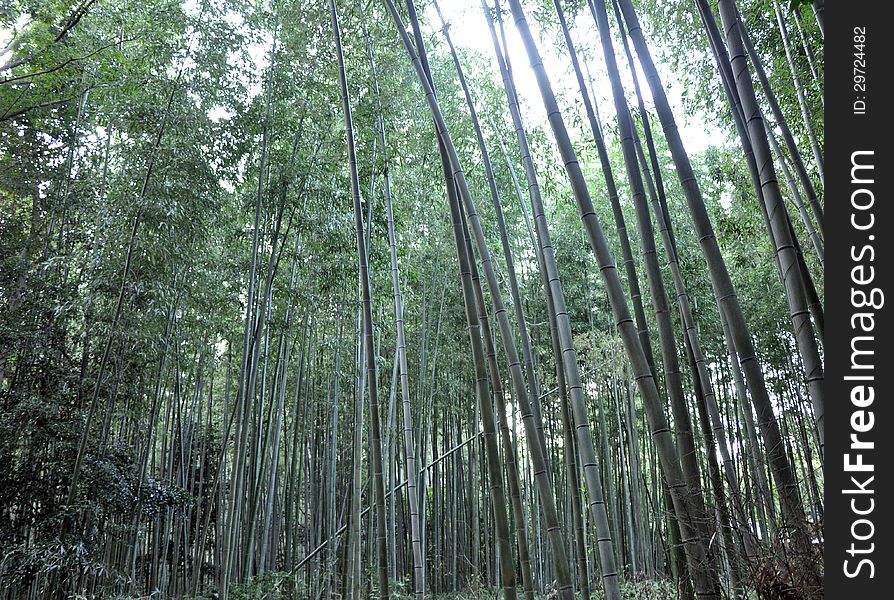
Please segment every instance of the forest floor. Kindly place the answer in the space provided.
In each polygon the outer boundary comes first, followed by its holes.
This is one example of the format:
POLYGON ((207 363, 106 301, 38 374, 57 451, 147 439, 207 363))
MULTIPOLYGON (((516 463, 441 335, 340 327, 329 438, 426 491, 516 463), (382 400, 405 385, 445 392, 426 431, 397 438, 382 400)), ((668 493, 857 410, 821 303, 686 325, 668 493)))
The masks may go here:
MULTIPOLYGON (((237 585, 232 588, 228 598, 232 600, 307 600, 308 596, 300 592, 296 594, 294 590, 281 579, 276 583, 274 579, 261 577, 262 581, 237 585)), ((621 587, 621 596, 623 600, 675 600, 679 597, 676 586, 671 580, 642 580, 635 582, 622 582, 621 587)), ((426 594, 427 600, 499 600, 504 597, 497 589, 486 587, 459 592, 426 594)), ((548 587, 544 593, 535 594, 535 600, 555 600, 559 597, 556 592, 548 587)), ((414 600, 414 595, 403 590, 392 590, 392 600, 414 600)), ((605 597, 598 588, 598 582, 593 582, 590 593, 590 600, 601 600, 605 597)), ((205 596, 199 596, 189 600, 211 600, 205 596)), ((523 589, 517 588, 519 598, 523 598, 523 589)), ((133 598, 119 598, 115 600, 138 600, 133 598)), ((576 599, 583 597, 579 594, 575 594, 576 599)))

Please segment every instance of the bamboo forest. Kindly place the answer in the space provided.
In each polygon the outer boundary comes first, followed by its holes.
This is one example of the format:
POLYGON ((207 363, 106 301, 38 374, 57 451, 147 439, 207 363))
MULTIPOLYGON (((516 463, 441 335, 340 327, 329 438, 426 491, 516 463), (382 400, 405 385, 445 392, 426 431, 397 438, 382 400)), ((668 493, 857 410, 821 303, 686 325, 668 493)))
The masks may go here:
POLYGON ((0 600, 29 599, 623 599, 822 599, 824 447, 823 0, 9 0, 0 6, 0 600))

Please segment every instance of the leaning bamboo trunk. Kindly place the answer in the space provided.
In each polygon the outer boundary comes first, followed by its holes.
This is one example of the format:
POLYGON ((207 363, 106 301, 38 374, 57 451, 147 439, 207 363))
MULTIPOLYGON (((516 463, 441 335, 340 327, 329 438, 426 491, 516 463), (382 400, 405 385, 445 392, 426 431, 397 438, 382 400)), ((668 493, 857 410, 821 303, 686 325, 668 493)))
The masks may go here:
POLYGON ((745 60, 745 52, 739 28, 739 15, 733 0, 719 0, 720 15, 725 29, 736 84, 756 162, 759 166, 760 190, 766 202, 787 299, 789 304, 793 330, 806 372, 806 378, 814 408, 816 423, 820 441, 820 454, 823 455, 824 417, 823 367, 810 318, 803 277, 800 267, 790 227, 784 215, 784 207, 776 176, 768 141, 761 117, 753 85, 745 60))
POLYGON ((424 571, 425 565, 422 553, 420 530, 419 509, 416 472, 416 463, 413 419, 410 400, 403 297, 400 284, 400 277, 392 200, 391 182, 385 132, 384 112, 381 105, 377 67, 374 60, 371 43, 367 35, 367 52, 373 77, 373 81, 376 100, 379 105, 378 130, 380 141, 382 145, 383 167, 383 180, 389 241, 389 251, 395 320, 399 380, 401 399, 405 460, 408 477, 407 484, 414 580, 414 593, 417 598, 424 597, 424 571))
MULTIPOLYGON (((743 42, 748 53, 749 58, 764 92, 765 97, 788 150, 796 172, 803 188, 808 197, 808 201, 820 232, 824 234, 824 212, 816 191, 804 164, 802 157, 774 92, 771 86, 762 61, 756 51, 746 28, 742 26, 741 30, 743 42)), ((697 4, 704 19, 703 23, 708 30, 709 40, 713 37, 719 38, 716 23, 711 20, 707 20, 707 16, 711 12, 701 0, 697 0, 697 4)), ((719 47, 715 51, 723 52, 719 47)))
POLYGON ((818 26, 821 34, 824 38, 824 0, 812 0, 812 6, 818 26))
MULTIPOLYGON (((551 554, 556 570, 559 597, 570 599, 573 595, 573 585, 563 537, 560 529, 544 443, 541 438, 542 431, 535 419, 528 390, 525 385, 519 359, 505 306, 475 203, 467 187, 459 186, 470 228, 474 236, 484 271, 503 345, 507 358, 513 388, 521 409, 528 447, 534 469, 536 483, 551 544, 551 554)), ((495 207, 499 205, 489 159, 465 79, 458 58, 448 36, 455 63, 471 112, 488 173, 495 207)), ((463 175, 456 171, 453 176, 459 178, 463 175)), ((498 403, 503 401, 498 397, 498 403)))
MULTIPOLYGON (((634 312, 647 360, 655 377, 655 372, 643 306, 630 245, 614 179, 600 125, 589 95, 560 2, 553 0, 578 83, 593 137, 596 144, 620 238, 622 254, 627 272, 634 312)), ((660 340, 665 363, 664 371, 667 388, 671 393, 676 429, 676 435, 683 471, 695 500, 698 512, 704 513, 704 504, 701 499, 701 488, 689 416, 682 399, 682 390, 676 353, 669 355, 666 340, 668 329, 667 309, 656 305, 656 313, 658 317, 660 340)), ((653 265, 648 264, 655 256, 654 250, 643 249, 647 260, 647 271, 653 271, 648 275, 651 288, 655 279, 653 265)), ((677 544, 674 549, 673 561, 681 564, 685 562, 685 554, 677 544)), ((669 513, 673 513, 672 497, 669 492, 661 495, 668 504, 669 513)), ((652 290, 653 302, 665 297, 662 284, 662 291, 652 290)), ((672 516, 671 527, 676 531, 679 526, 676 518, 672 516)), ((643 228, 642 215, 637 214, 638 227, 643 228)), ((699 533, 703 539, 708 539, 709 535, 706 530, 699 533)), ((701 518, 696 520, 704 530, 705 519, 701 518)), ((590 2, 590 8, 595 18, 595 8, 590 2)), ((634 74, 634 85, 639 88, 634 74)), ((647 239, 653 239, 653 234, 648 234, 647 239)), ((635 201, 642 196, 634 195, 635 201)), ((646 243, 641 230, 641 239, 646 243)))
MULTIPOLYGON (((533 247, 542 286, 545 292, 551 345, 556 375, 556 386, 560 399, 560 414, 562 422, 565 447, 564 459, 568 493, 572 514, 571 518, 575 540, 575 556, 578 572, 578 590, 583 600, 590 600, 589 574, 585 535, 584 517, 582 508, 579 460, 574 450, 577 444, 568 395, 562 356, 562 352, 557 332, 558 328, 548 275, 544 263, 543 255, 534 232, 519 183, 512 164, 501 142, 501 148, 510 174, 517 199, 524 217, 530 241, 533 247)), ((544 397, 552 392, 546 392, 544 397)), ((542 397, 538 394, 538 400, 542 397)))
POLYGON ((577 442, 589 494, 589 506, 596 528, 603 584, 607 598, 614 600, 620 598, 620 593, 614 553, 603 494, 602 483, 589 424, 579 368, 563 291, 541 199, 536 175, 519 109, 514 83, 501 50, 489 8, 482 0, 482 6, 489 24, 493 43, 502 75, 507 98, 523 160, 539 243, 539 250, 548 276, 549 288, 554 303, 562 361, 557 367, 564 370, 568 382, 577 436, 577 442))
MULTIPOLYGON (((472 257, 468 256, 464 243, 461 211, 455 188, 463 189, 468 195, 468 189, 459 164, 458 157, 432 86, 430 75, 420 59, 420 55, 414 47, 401 17, 392 0, 385 0, 386 7, 390 13, 417 75, 434 121, 441 149, 442 166, 445 176, 454 234, 461 273, 464 302, 476 374, 476 391, 485 431, 485 444, 500 561, 500 577, 504 592, 509 600, 515 600, 517 594, 511 548, 509 541, 509 528, 499 455, 497 445, 497 435, 493 409, 487 391, 487 375, 478 319, 475 308, 476 303, 469 264, 472 257)), ((410 18, 416 27, 415 11, 411 11, 410 18)))
MULTIPOLYGON (((751 557, 755 556, 756 540, 745 518, 738 477, 731 461, 731 455, 707 369, 707 365, 694 322, 684 281, 680 269, 674 237, 650 125, 618 3, 613 1, 614 11, 620 30, 635 89, 643 130, 651 156, 647 161, 635 128, 630 128, 651 203, 658 221, 676 292, 694 384, 697 403, 701 414, 710 415, 709 421, 703 419, 702 427, 714 436, 704 436, 708 461, 713 482, 716 462, 715 437, 724 463, 724 470, 737 517, 737 529, 746 554, 751 557), (655 170, 654 180, 648 165, 652 165, 655 170)), ((691 484, 700 487, 690 415, 682 394, 681 380, 678 376, 669 381, 668 388, 678 432, 678 439, 684 471, 694 478, 691 484)), ((662 345, 666 370, 678 373, 679 364, 671 321, 659 311, 659 326, 668 331, 665 335, 671 343, 662 345)), ((739 592, 737 572, 739 548, 727 542, 724 548, 729 552, 734 586, 739 592)), ((726 501, 723 488, 714 484, 717 510, 725 513, 726 501)), ((654 271, 653 277, 658 281, 661 276, 657 261, 647 258, 655 251, 653 245, 646 253, 647 263, 654 271)), ((722 532, 727 537, 729 524, 728 518, 721 518, 722 532)), ((646 226, 650 232, 644 239, 652 239, 651 223, 647 221, 646 226)), ((643 219, 648 221, 648 209, 643 205, 643 219)), ((652 295, 663 298, 662 290, 656 290, 652 295)))
MULTIPOLYGON (((474 260, 470 260, 469 265, 472 284, 475 294, 481 333, 483 339, 494 402, 497 412, 497 421, 503 453, 510 503, 518 550, 518 559, 525 600, 534 600, 534 589, 526 520, 522 503, 521 488, 516 448, 511 434, 507 415, 505 396, 496 356, 496 350, 478 270, 474 260)), ((474 256, 466 217, 463 221, 463 232, 467 255, 472 259, 474 256)))
POLYGON ((376 355, 373 333, 371 302, 371 289, 358 176, 349 93, 335 0, 330 0, 330 5, 338 64, 347 142, 354 213, 359 272, 362 295, 362 317, 370 411, 370 449, 375 511, 376 547, 378 565, 379 597, 385 599, 389 598, 389 583, 384 484, 381 439, 381 428, 379 415, 376 355))
POLYGON ((633 313, 641 344, 651 371, 655 376, 655 361, 643 303, 643 298, 627 227, 607 149, 596 109, 590 99, 577 56, 559 0, 554 0, 554 4, 569 52, 593 138, 596 145, 603 177, 605 181, 621 251, 621 256, 630 292, 633 313))
POLYGON ((779 31, 783 44, 784 52, 791 76, 793 85, 807 135, 814 157, 815 165, 821 181, 824 181, 824 157, 818 141, 809 109, 807 104, 803 85, 794 61, 790 38, 780 5, 774 0, 774 8, 779 31))
POLYGON ((792 466, 789 461, 749 330, 719 247, 708 212, 689 159, 684 147, 671 109, 635 11, 630 0, 620 0, 621 8, 641 64, 646 75, 683 191, 688 203, 695 232, 699 239, 708 268, 715 295, 727 320, 746 379, 767 449, 771 467, 780 492, 780 497, 790 525, 805 532, 804 515, 792 466))
MULTIPOLYGON (((710 7, 706 0, 697 0, 697 5, 720 75, 725 94, 732 108, 732 115, 743 149, 753 186, 756 192, 770 240, 773 247, 777 246, 765 197, 760 180, 760 175, 749 134, 746 128, 745 119, 738 93, 733 82, 735 78, 726 48, 720 36, 719 29, 714 21, 710 7)), ((794 246, 808 304, 808 308, 816 325, 816 330, 820 343, 823 337, 824 323, 823 308, 816 291, 811 275, 802 255, 797 237, 792 231, 791 236, 794 246)), ((781 213, 778 217, 783 220, 791 230, 791 224, 784 203, 778 205, 781 213)), ((774 255, 780 280, 784 285, 784 276, 778 256, 774 255)), ((758 76, 762 71, 759 60, 754 59, 758 76)), ((747 31, 741 27, 744 41, 748 47, 747 31)), ((767 98, 772 101, 774 97, 771 91, 767 93, 767 98)), ((782 127, 783 134, 788 129, 782 127)))
MULTIPOLYGON (((720 587, 716 571, 707 561, 706 542, 693 530, 695 513, 681 469, 677 452, 661 403, 656 384, 631 317, 617 271, 599 220, 594 210, 590 194, 534 39, 519 0, 510 0, 510 7, 525 46, 538 83, 551 126, 592 248, 596 257, 611 306, 616 324, 637 381, 662 466, 669 485, 686 544, 686 549, 697 593, 704 597, 719 597, 720 587)), ((600 35, 604 44, 609 43, 604 3, 598 3, 600 35)), ((606 61, 614 61, 613 50, 606 49, 606 61)))

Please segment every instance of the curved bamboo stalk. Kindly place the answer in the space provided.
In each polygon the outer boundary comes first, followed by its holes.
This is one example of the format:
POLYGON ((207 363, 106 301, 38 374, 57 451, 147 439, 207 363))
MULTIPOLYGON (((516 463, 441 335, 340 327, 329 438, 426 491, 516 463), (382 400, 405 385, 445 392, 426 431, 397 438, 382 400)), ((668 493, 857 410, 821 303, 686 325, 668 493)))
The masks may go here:
MULTIPOLYGON (((515 575, 509 538, 509 529, 500 463, 497 447, 497 435, 493 409, 487 393, 487 377, 481 343, 480 326, 475 308, 476 303, 471 276, 470 263, 472 259, 466 251, 462 229, 462 216, 455 189, 459 187, 462 194, 469 195, 468 190, 458 157, 432 86, 429 73, 421 60, 421 44, 418 52, 414 48, 402 19, 392 0, 385 0, 386 7, 390 13, 417 75, 435 124, 441 150, 442 167, 445 175, 454 234, 461 273, 465 309, 476 372, 476 391, 483 423, 485 427, 485 448, 487 452, 492 501, 494 508, 496 530, 500 554, 500 574, 503 590, 509 600, 517 598, 515 575)), ((418 33, 418 22, 415 18, 415 11, 410 11, 410 19, 418 33)))
POLYGON ((366 242, 364 236, 364 229, 350 101, 341 37, 335 0, 330 0, 330 5, 341 89, 341 93, 349 158, 349 165, 353 203, 360 283, 362 296, 362 318, 370 412, 370 463, 372 474, 375 511, 375 540, 378 565, 379 597, 386 600, 389 596, 388 558, 380 418, 379 414, 376 352, 373 335, 371 300, 371 289, 366 242))
POLYGON ((793 472, 772 407, 763 374, 761 370, 751 336, 719 247, 700 189, 678 131, 675 120, 635 11, 630 0, 620 0, 620 5, 641 64, 646 75, 683 191, 688 203, 692 221, 706 261, 715 295, 727 320, 746 379, 767 449, 768 458, 779 490, 781 502, 791 527, 798 529, 806 535, 804 524, 804 513, 793 472))
MULTIPOLYGON (((613 547, 603 493, 602 482, 589 425, 580 372, 563 291, 559 276, 534 166, 520 114, 514 83, 500 47, 490 10, 483 0, 482 7, 488 22, 510 109, 524 165, 540 249, 549 282, 549 290, 554 304, 563 364, 557 364, 557 368, 564 368, 571 399, 577 437, 578 450, 588 489, 588 504, 595 524, 602 574, 603 585, 607 599, 617 600, 621 597, 613 547)), ((499 2, 496 15, 500 15, 499 2)))

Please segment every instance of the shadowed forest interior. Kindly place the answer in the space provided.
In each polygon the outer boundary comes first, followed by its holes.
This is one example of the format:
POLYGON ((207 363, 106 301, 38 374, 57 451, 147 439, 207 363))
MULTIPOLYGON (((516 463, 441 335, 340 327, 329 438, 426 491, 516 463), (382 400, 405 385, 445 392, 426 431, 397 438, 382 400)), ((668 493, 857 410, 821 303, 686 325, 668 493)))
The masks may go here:
POLYGON ((823 597, 823 17, 822 0, 306 0, 11 0, 0 8, 0 599, 184 598, 709 599, 818 599, 823 597))

